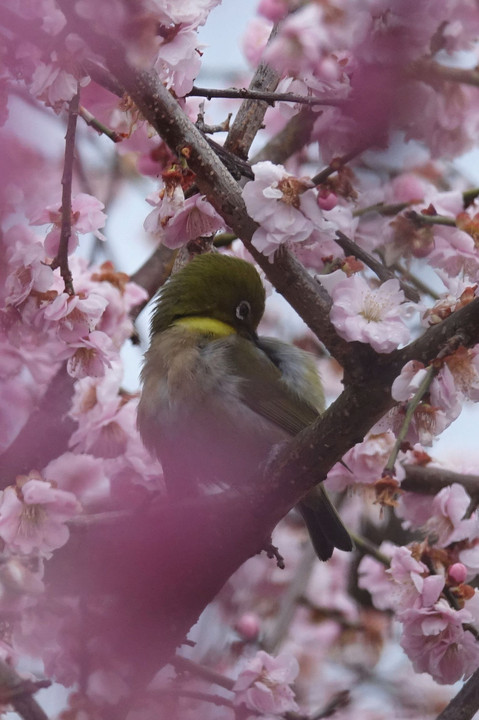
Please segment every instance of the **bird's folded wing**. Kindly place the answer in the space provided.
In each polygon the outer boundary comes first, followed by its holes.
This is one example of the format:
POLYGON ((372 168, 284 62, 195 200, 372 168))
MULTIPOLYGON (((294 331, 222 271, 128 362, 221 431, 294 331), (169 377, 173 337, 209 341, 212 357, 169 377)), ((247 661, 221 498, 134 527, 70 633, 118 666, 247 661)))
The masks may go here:
POLYGON ((295 435, 317 419, 319 411, 296 393, 288 383, 284 381, 280 370, 264 351, 250 341, 235 335, 224 340, 227 358, 230 370, 239 380, 239 391, 241 399, 249 408, 278 426, 291 435, 295 435))

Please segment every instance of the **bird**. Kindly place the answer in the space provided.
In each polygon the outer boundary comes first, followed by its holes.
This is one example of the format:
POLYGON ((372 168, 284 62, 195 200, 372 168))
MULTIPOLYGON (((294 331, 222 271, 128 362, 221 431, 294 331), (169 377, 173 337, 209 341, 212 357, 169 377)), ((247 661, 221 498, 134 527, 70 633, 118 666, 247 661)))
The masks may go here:
MULTIPOLYGON (((178 499, 191 497, 212 488, 240 487, 258 481, 258 471, 268 460, 275 446, 290 439, 314 421, 324 410, 324 392, 313 354, 272 337, 259 336, 257 330, 265 308, 265 291, 259 274, 251 262, 223 253, 211 252, 197 256, 171 276, 159 292, 152 312, 150 341, 141 372, 142 389, 138 407, 137 425, 144 444, 162 465, 168 494, 178 499)), ((320 482, 296 505, 308 529, 317 557, 328 561, 335 547, 345 551, 353 550, 353 541, 320 482)))

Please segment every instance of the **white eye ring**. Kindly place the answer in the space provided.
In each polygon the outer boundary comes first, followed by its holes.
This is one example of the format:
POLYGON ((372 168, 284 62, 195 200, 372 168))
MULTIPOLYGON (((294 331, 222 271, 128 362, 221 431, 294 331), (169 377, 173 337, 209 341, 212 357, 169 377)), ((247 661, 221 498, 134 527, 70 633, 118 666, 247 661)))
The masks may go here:
POLYGON ((238 305, 235 312, 237 318, 241 320, 246 320, 250 316, 251 312, 251 306, 249 302, 243 299, 238 305))

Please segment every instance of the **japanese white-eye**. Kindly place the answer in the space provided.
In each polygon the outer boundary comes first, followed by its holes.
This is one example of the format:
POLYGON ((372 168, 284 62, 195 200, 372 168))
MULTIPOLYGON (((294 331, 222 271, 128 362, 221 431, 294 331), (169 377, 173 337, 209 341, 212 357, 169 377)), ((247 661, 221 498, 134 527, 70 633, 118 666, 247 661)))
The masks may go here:
MULTIPOLYGON (((257 337, 257 328, 264 311, 265 292, 258 273, 251 264, 241 259, 219 254, 206 254, 197 257, 171 277, 160 292, 152 317, 150 347, 146 353, 142 376, 143 388, 138 410, 138 426, 144 443, 161 461, 169 493, 186 498, 208 486, 240 487, 258 477, 258 470, 267 460, 274 445, 294 436, 317 418, 324 408, 324 396, 321 381, 312 355, 294 346, 269 337, 257 337)), ((318 557, 326 561, 335 547, 351 551, 352 541, 321 485, 317 485, 297 506, 306 524, 318 557)))

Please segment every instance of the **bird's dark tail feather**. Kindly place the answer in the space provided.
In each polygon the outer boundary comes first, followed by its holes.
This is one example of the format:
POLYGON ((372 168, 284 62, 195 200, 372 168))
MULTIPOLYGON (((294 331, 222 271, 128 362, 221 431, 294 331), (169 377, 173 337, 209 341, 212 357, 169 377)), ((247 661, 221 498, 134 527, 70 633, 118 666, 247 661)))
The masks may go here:
POLYGON ((326 561, 330 558, 335 547, 345 551, 351 551, 354 546, 352 539, 343 524, 338 514, 322 486, 318 485, 298 504, 297 508, 300 512, 306 525, 314 548, 319 559, 326 561))

